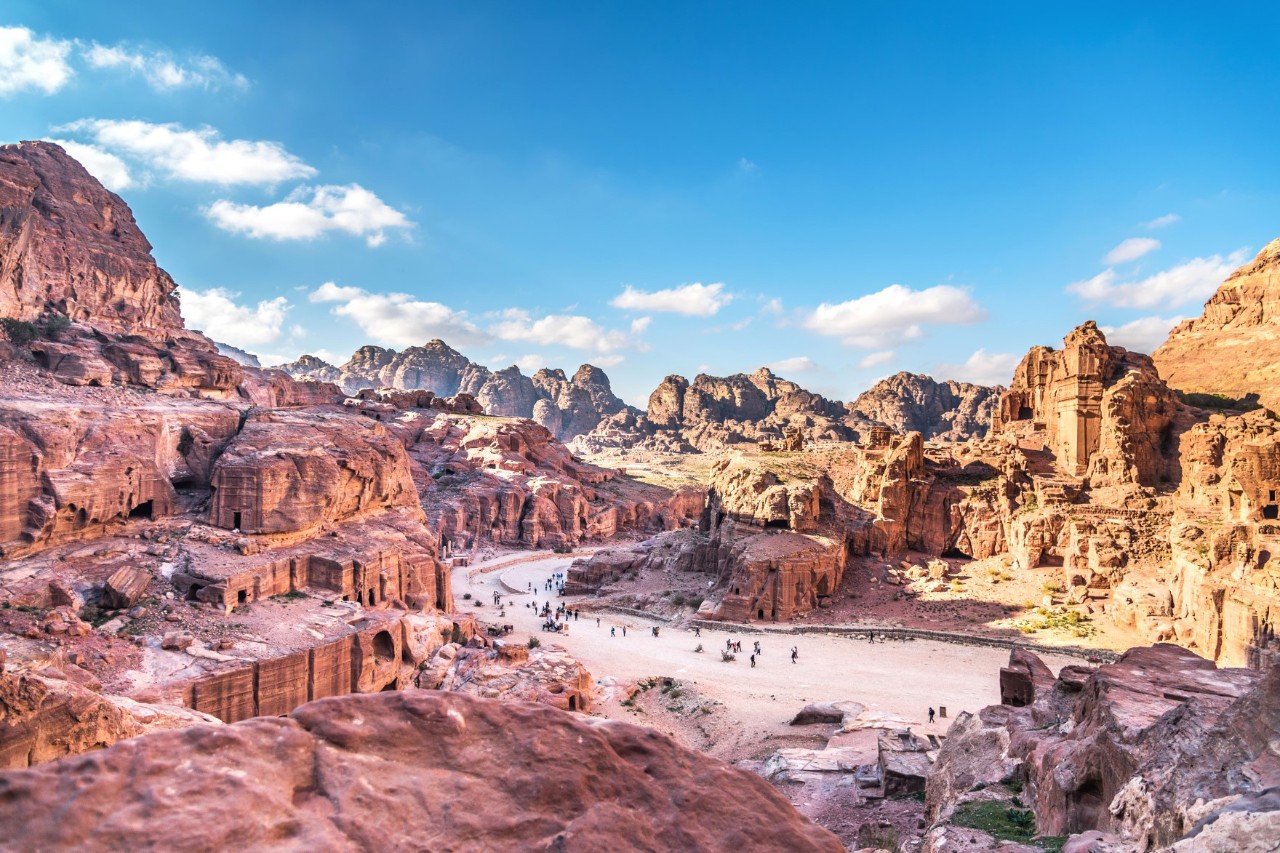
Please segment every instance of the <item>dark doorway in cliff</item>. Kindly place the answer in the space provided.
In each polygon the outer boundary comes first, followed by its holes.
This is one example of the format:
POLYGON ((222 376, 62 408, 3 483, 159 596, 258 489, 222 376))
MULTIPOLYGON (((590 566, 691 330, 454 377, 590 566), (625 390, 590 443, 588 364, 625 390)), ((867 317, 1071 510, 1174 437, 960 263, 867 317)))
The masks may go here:
POLYGON ((576 697, 571 695, 568 700, 568 711, 577 711, 577 704, 576 697))
POLYGON ((144 518, 149 519, 154 517, 153 512, 153 501, 149 500, 139 504, 129 511, 128 518, 133 519, 140 519, 144 518))
POLYGON ((371 606, 375 605, 375 592, 371 588, 368 592, 367 597, 368 605, 371 606))
POLYGON ((380 692, 394 692, 398 689, 396 681, 392 681, 383 687, 380 692))
POLYGON ((1072 834, 1097 829, 1099 816, 1105 807, 1105 803, 1100 781, 1092 777, 1067 796, 1067 831, 1072 834))
POLYGON ((233 512, 233 529, 237 530, 241 529, 242 521, 242 512, 233 512))
POLYGON ((971 554, 966 553, 953 544, 952 546, 942 552, 941 557, 945 558, 971 560, 972 558, 971 554))
POLYGON ((380 631, 374 636, 373 645, 375 663, 380 664, 389 663, 395 659, 395 647, 393 639, 390 633, 386 631, 380 631))
POLYGON ((1027 406, 1021 406, 1018 411, 1016 420, 1030 420, 1033 416, 1033 411, 1031 407, 1027 406))
POLYGON ((1280 507, 1276 504, 1268 504, 1263 507, 1262 512, 1263 518, 1269 520, 1275 520, 1280 518, 1280 507))
POLYGON ((784 519, 768 520, 765 525, 765 529, 789 529, 789 522, 784 519))
POLYGON ((203 585, 194 583, 189 586, 186 596, 186 600, 191 601, 199 601, 198 594, 201 589, 203 589, 203 585))
POLYGON ((237 592, 237 604, 243 604, 247 603, 247 589, 242 589, 237 592))
POLYGON ((760 620, 764 620, 765 616, 763 608, 759 608, 761 609, 758 609, 758 619, 760 620))

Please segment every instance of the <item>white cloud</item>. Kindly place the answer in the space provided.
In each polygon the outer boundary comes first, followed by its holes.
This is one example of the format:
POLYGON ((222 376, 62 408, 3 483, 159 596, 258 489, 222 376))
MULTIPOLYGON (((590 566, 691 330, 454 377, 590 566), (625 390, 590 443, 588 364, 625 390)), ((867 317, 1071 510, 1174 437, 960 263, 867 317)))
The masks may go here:
POLYGON ((592 363, 594 367, 605 368, 615 366, 623 362, 626 358, 621 354, 616 353, 608 355, 597 355, 592 357, 592 363))
POLYGON ((1113 269, 1109 268, 1090 279, 1070 284, 1066 290, 1090 302, 1105 303, 1119 307, 1150 308, 1161 305, 1172 307, 1193 302, 1202 302, 1215 292, 1220 283, 1248 258, 1248 250, 1240 249, 1226 257, 1216 254, 1206 258, 1195 258, 1174 267, 1139 280, 1122 281, 1113 269))
POLYGON ((623 292, 610 301, 610 305, 619 308, 633 310, 677 313, 688 316, 712 316, 733 299, 733 294, 723 293, 724 283, 701 284, 694 283, 652 292, 638 290, 629 285, 625 286, 623 292))
POLYGON ((804 356, 797 356, 773 362, 766 365, 770 370, 780 373, 803 373, 815 371, 818 366, 811 358, 804 356))
POLYGON ((49 139, 59 145, 71 156, 79 162, 108 189, 118 192, 134 185, 134 181, 125 162, 120 158, 96 146, 77 142, 72 140, 49 139))
POLYGON ((517 341, 542 345, 560 345, 572 348, 607 353, 629 346, 631 342, 624 332, 617 330, 607 330, 586 316, 560 315, 548 315, 534 320, 526 310, 511 308, 500 313, 501 320, 490 328, 491 333, 502 340, 517 341))
POLYGON ((0 97, 7 97, 24 90, 38 90, 48 94, 57 93, 74 75, 74 71, 67 61, 72 42, 37 36, 26 27, 0 27, 0 97))
POLYGON ((166 51, 146 51, 121 44, 106 46, 95 43, 81 52, 84 58, 93 69, 118 69, 142 76, 155 90, 166 91, 181 88, 201 88, 214 91, 223 87, 246 88, 249 82, 243 75, 232 73, 215 57, 200 55, 179 59, 166 51))
POLYGON ((369 246, 376 247, 385 243, 389 229, 411 229, 414 225, 403 213, 389 206, 373 193, 357 184, 343 186, 330 185, 297 188, 284 201, 264 206, 237 203, 223 198, 207 207, 206 214, 213 223, 224 230, 261 239, 286 240, 312 240, 329 231, 339 231, 365 238, 369 246))
POLYGON ((803 327, 820 334, 840 337, 845 344, 865 348, 882 348, 898 340, 916 338, 922 334, 922 326, 927 324, 942 325, 969 324, 985 319, 986 314, 965 289, 949 285, 940 285, 917 291, 895 283, 874 293, 836 304, 822 303, 804 318, 803 327))
POLYGON ((514 364, 521 370, 527 374, 531 374, 547 365, 547 360, 541 354, 527 354, 515 359, 514 364))
POLYGON ((1161 247, 1160 241, 1152 238, 1127 238, 1115 247, 1104 257, 1103 262, 1111 265, 1123 263, 1135 260, 1161 247))
POLYGON ((173 179, 223 185, 273 185, 286 180, 313 177, 317 171, 275 141, 224 140, 215 128, 187 129, 177 123, 157 124, 134 120, 83 119, 55 129, 86 134, 100 147, 133 158, 173 179))
POLYGON ((212 288, 204 291, 182 288, 180 294, 184 319, 189 327, 198 329, 214 340, 246 349, 274 342, 279 339, 285 318, 291 306, 285 297, 259 301, 255 306, 237 304, 234 300, 240 294, 221 288, 212 288))
POLYGON ((941 364, 937 371, 943 378, 950 378, 981 385, 1008 385, 1020 360, 1019 355, 1003 353, 988 353, 985 349, 979 348, 962 364, 941 364))
POLYGON ((651 323, 652 318, 648 316, 644 316, 632 320, 631 327, 631 335, 641 335, 647 330, 651 323))
POLYGON ((375 294, 356 287, 343 287, 327 281, 309 295, 310 301, 316 303, 335 303, 331 313, 353 320, 371 343, 399 348, 420 345, 434 338, 442 339, 455 346, 487 344, 492 338, 472 322, 465 311, 456 311, 439 303, 421 301, 406 293, 375 294))
POLYGON ((1185 318, 1181 316, 1166 317, 1150 316, 1140 318, 1119 326, 1100 326, 1109 343, 1125 347, 1126 349, 1149 354, 1161 345, 1167 337, 1170 330, 1185 318))
POLYGON ((761 314, 770 314, 779 315, 783 313, 783 304, 781 299, 775 297, 767 300, 761 308, 761 314))
POLYGON ((1143 224, 1143 227, 1152 230, 1174 224, 1181 221, 1181 216, 1175 213, 1170 213, 1165 215, 1158 217, 1143 224))
POLYGON ((885 364, 891 361, 895 354, 893 350, 881 350, 869 354, 858 362, 858 368, 867 369, 885 364))

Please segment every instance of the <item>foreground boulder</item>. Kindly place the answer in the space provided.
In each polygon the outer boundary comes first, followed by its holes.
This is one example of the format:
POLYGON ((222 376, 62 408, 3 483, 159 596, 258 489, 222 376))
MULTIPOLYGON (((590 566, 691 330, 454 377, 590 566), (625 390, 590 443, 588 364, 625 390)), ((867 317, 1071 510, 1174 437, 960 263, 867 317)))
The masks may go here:
POLYGON ((1084 835, 1078 846, 1062 849, 1144 851, 1157 849, 1275 851, 1280 842, 1280 672, 1222 668, 1177 646, 1163 644, 1129 650, 1116 663, 1096 668, 1065 666, 1056 679, 1033 654, 1016 650, 1001 677, 1002 705, 959 716, 947 735, 927 787, 926 814, 933 824, 926 836, 925 851, 994 849, 997 839, 1027 841, 1036 832, 1045 836, 1084 835), (1243 846, 1229 839, 1247 836, 1257 841, 1243 846))
POLYGON ((230 726, 202 727, 138 738, 95 753, 0 776, 0 820, 12 849, 186 850, 235 849, 340 850, 744 850, 842 851, 833 834, 805 820, 762 779, 684 748, 657 732, 622 723, 589 721, 545 707, 424 691, 330 698, 305 705, 286 718, 258 718, 230 726))

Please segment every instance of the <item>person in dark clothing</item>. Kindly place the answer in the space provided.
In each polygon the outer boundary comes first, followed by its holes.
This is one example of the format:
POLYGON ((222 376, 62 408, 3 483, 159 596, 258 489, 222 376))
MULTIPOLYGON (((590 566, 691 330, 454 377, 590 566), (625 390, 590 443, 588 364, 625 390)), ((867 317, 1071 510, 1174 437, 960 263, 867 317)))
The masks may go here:
POLYGON ((928 721, 930 724, 934 723, 935 717, 935 709, 931 707, 928 710, 928 721))

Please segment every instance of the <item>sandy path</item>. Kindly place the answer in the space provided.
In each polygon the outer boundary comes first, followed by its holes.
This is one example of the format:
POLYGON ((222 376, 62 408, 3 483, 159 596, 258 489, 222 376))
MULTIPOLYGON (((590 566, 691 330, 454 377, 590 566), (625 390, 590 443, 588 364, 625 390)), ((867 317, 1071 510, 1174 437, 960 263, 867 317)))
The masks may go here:
MULTIPOLYGON (((483 573, 484 564, 454 571, 454 599, 467 611, 466 591, 485 603, 476 615, 493 622, 498 618, 491 602, 494 590, 503 593, 506 615, 502 621, 516 625, 515 639, 537 636, 545 643, 559 643, 585 664, 597 679, 610 676, 625 682, 652 676, 669 676, 694 682, 703 696, 725 703, 730 721, 747 732, 786 734, 788 719, 807 702, 853 700, 869 709, 910 723, 919 731, 942 734, 957 713, 999 703, 998 671, 1008 660, 1008 650, 922 641, 876 643, 824 635, 756 634, 732 637, 742 641, 743 651, 733 663, 722 662, 720 653, 731 632, 705 629, 699 639, 690 630, 667 628, 663 622, 611 613, 583 614, 566 635, 553 635, 540 631, 541 621, 526 604, 531 601, 573 604, 591 600, 584 597, 558 598, 542 586, 553 572, 565 572, 572 558, 546 559, 520 564, 505 555, 489 562, 505 564, 500 570, 483 573), (927 708, 945 706, 950 717, 927 725, 927 708), (501 584, 500 579, 520 589, 533 582, 534 592, 512 596, 501 584), (763 647, 754 669, 747 660, 754 640, 763 647), (788 654, 793 644, 799 648, 799 661, 793 665, 788 654), (650 627, 660 625, 660 637, 652 637, 650 627), (705 652, 693 651, 700 642, 705 652)), ((1044 654, 1045 663, 1055 670, 1078 659, 1044 654)))

